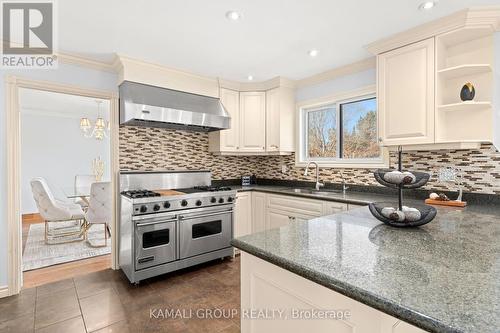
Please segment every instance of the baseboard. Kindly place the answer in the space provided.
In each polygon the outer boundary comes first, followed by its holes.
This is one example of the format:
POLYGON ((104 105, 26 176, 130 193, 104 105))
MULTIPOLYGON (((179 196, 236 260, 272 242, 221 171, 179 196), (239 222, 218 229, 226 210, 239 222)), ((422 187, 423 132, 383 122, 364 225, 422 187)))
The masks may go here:
POLYGON ((0 298, 6 297, 9 296, 9 291, 8 286, 0 286, 0 298))

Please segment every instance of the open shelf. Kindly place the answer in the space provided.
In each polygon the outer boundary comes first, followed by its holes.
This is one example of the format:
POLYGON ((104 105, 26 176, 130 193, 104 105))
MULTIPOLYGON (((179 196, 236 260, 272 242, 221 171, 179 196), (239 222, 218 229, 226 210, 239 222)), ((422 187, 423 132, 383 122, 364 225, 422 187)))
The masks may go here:
POLYGON ((491 108, 492 105, 491 102, 482 102, 470 101, 466 101, 464 102, 456 103, 439 105, 437 109, 444 111, 451 111, 449 112, 458 111, 464 111, 468 110, 472 112, 488 108, 491 108))
POLYGON ((441 77, 445 79, 449 79, 474 75, 487 73, 492 71, 491 65, 487 64, 466 64, 464 65, 456 66, 443 69, 438 71, 438 73, 441 77))

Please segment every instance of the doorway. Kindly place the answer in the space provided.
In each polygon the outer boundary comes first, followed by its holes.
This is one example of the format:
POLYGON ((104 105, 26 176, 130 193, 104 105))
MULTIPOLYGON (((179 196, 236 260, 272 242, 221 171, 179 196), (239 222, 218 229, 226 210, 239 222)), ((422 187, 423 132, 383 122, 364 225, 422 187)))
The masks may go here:
MULTIPOLYGON (((70 277, 74 274, 89 273, 95 270, 111 267, 111 243, 108 239, 108 230, 97 227, 88 227, 77 220, 46 222, 61 219, 56 217, 61 212, 40 212, 31 184, 35 181, 43 181, 48 192, 38 200, 48 201, 53 196, 55 205, 62 204, 61 208, 72 207, 84 218, 88 212, 91 187, 93 183, 110 181, 110 151, 109 100, 95 99, 83 96, 20 88, 19 93, 21 147, 21 203, 23 278, 25 287, 33 287, 63 277, 70 277), (48 228, 59 229, 59 236, 57 240, 47 240, 48 228), (68 230, 70 235, 64 235, 61 230, 68 230)), ((112 198, 109 192, 109 203, 112 198)))
POLYGON ((50 83, 12 78, 7 86, 9 100, 7 110, 9 122, 7 132, 11 143, 8 163, 9 189, 8 215, 9 221, 9 294, 17 294, 23 285, 30 287, 110 267, 116 268, 116 202, 117 148, 118 140, 117 97, 115 93, 89 90, 50 83), (107 205, 110 212, 109 223, 89 227, 86 218, 93 183, 107 184, 111 199, 107 205), (51 216, 39 203, 46 204, 48 198, 63 208, 70 207, 75 214, 63 219, 51 216), (32 185, 33 181, 41 182, 47 191, 41 199, 35 197, 32 185), (101 123, 105 124, 104 128, 95 125, 101 123), (56 222, 44 223, 52 218, 56 222))

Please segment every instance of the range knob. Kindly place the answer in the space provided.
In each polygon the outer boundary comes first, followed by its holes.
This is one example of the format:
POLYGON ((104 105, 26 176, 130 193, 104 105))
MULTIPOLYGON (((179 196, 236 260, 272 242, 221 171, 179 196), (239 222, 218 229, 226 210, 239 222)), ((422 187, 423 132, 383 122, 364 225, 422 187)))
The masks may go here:
POLYGON ((220 203, 224 203, 224 198, 220 198, 218 202, 220 203))
POLYGON ((181 206, 185 207, 185 206, 189 205, 188 204, 187 200, 182 200, 181 202, 181 206))
POLYGON ((214 197, 211 197, 210 202, 212 203, 216 203, 217 201, 218 200, 214 197))
POLYGON ((155 204, 153 208, 154 211, 156 211, 160 210, 161 206, 159 204, 155 204))
POLYGON ((147 206, 143 205, 140 207, 140 212, 143 213, 145 213, 147 210, 147 206))
POLYGON ((233 202, 234 199, 232 197, 228 197, 227 201, 229 202, 233 202))
POLYGON ((195 206, 201 206, 202 205, 202 201, 201 200, 197 200, 195 204, 197 205, 195 206))
POLYGON ((170 204, 167 200, 166 203, 165 201, 163 207, 166 209, 170 208, 171 205, 170 204))

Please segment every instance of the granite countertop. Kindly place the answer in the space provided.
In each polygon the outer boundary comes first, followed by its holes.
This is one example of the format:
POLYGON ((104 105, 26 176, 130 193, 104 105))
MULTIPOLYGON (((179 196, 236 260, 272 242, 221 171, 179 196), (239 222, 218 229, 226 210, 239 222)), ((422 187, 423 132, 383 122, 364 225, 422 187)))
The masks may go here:
POLYGON ((429 224, 416 228, 400 229, 385 225, 371 216, 367 207, 358 208, 347 212, 303 222, 297 221, 287 226, 246 236, 233 240, 233 246, 379 310, 431 332, 475 332, 479 333, 500 332, 500 209, 493 206, 470 206, 464 209, 443 207, 438 209, 437 217, 429 224))
MULTIPOLYGON (((321 192, 328 192, 328 194, 302 193, 298 193, 294 192, 294 188, 292 187, 269 185, 253 185, 249 186, 231 186, 231 188, 237 190, 238 192, 253 191, 257 191, 276 194, 283 194, 293 196, 306 198, 339 202, 348 203, 359 205, 367 205, 371 202, 376 201, 394 201, 394 195, 381 194, 366 192, 358 192, 347 190, 345 194, 340 191, 332 191, 328 189, 322 189, 321 192)), ((304 189, 312 189, 310 188, 301 188, 304 189)))

